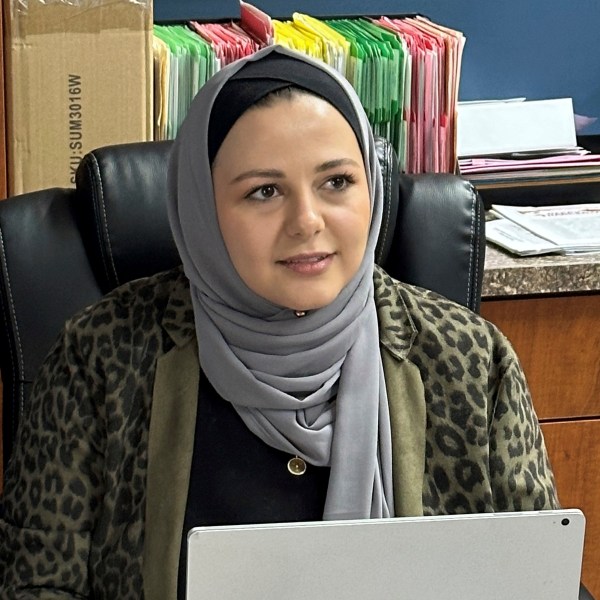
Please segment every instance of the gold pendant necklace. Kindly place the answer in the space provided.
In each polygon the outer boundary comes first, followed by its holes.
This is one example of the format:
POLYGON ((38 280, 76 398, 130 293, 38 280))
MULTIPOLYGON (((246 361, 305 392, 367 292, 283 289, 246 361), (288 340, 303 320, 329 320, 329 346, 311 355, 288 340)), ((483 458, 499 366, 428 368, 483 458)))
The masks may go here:
POLYGON ((290 459, 287 464, 288 471, 293 475, 298 476, 302 475, 306 472, 307 466, 306 462, 298 456, 294 456, 296 457, 290 459))

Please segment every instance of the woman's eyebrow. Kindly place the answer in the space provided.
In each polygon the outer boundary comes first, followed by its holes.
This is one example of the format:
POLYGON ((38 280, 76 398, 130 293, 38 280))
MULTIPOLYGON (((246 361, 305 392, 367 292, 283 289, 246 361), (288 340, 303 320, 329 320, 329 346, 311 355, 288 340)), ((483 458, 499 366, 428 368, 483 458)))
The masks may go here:
POLYGON ((251 169, 240 174, 233 178, 229 183, 237 183, 244 180, 257 177, 272 178, 284 178, 285 176, 283 172, 279 170, 273 169, 251 169))
POLYGON ((336 168, 340 166, 349 165, 357 167, 362 166, 354 160, 350 158, 341 158, 327 161, 317 166, 315 170, 317 172, 321 172, 336 168))
MULTIPOLYGON (((229 182, 232 184, 237 183, 247 179, 259 177, 266 178, 276 178, 281 179, 285 177, 285 175, 283 171, 275 169, 252 169, 241 173, 235 177, 229 182)), ((340 158, 323 162, 315 168, 315 172, 323 172, 340 166, 349 165, 357 167, 360 167, 359 163, 350 158, 340 158)))

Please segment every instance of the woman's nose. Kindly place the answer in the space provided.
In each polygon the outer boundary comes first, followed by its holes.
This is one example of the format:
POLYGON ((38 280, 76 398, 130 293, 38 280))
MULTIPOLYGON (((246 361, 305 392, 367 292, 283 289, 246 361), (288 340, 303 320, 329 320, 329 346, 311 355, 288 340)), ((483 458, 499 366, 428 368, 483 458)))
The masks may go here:
POLYGON ((323 230, 324 226, 324 221, 319 200, 312 192, 307 192, 289 199, 286 218, 286 229, 289 235, 296 237, 310 237, 323 230))

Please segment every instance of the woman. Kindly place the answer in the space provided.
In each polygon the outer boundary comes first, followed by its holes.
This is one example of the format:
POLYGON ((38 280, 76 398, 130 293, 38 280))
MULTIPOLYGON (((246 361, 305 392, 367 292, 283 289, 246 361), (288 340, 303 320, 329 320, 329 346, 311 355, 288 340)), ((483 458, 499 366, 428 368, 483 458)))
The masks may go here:
POLYGON ((185 535, 191 526, 205 524, 355 518, 552 508, 558 505, 543 440, 518 361, 507 341, 490 323, 435 294, 395 282, 374 265, 373 256, 382 212, 381 177, 370 129, 356 95, 344 79, 323 64, 273 46, 222 70, 200 91, 178 136, 170 164, 169 218, 184 267, 123 286, 69 322, 40 373, 7 476, 1 526, 2 592, 9 598, 174 598, 184 590, 185 535))

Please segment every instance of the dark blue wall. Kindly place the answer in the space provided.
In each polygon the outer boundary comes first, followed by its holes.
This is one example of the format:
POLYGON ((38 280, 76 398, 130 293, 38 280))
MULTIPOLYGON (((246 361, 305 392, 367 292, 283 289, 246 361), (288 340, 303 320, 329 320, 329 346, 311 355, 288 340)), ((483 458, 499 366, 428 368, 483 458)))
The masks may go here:
MULTIPOLYGON (((254 0, 253 4, 273 16, 289 18, 294 10, 315 16, 352 15, 368 14, 377 16, 418 12, 440 23, 462 31, 467 39, 463 59, 460 97, 464 100, 487 98, 525 97, 532 99, 572 97, 576 113, 600 118, 600 60, 598 40, 600 33, 600 0, 343 0, 254 0)), ((238 0, 154 0, 154 13, 156 22, 171 20, 235 18, 239 16, 238 0)), ((600 133, 600 120, 582 133, 600 133)))

